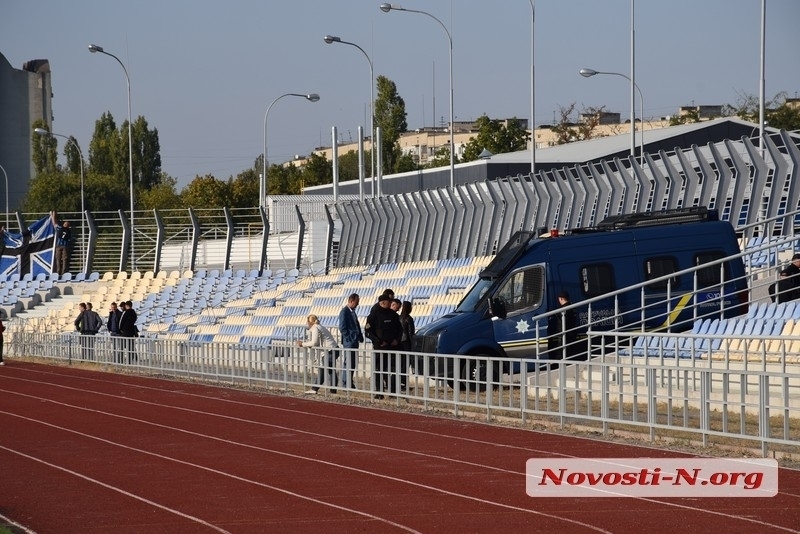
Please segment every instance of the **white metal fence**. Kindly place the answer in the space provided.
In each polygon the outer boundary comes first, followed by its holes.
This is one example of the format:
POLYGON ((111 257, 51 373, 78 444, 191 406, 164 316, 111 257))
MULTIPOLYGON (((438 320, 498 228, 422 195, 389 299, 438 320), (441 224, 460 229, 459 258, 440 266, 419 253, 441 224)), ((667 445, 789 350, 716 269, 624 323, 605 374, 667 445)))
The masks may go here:
MULTIPOLYGON (((674 357, 665 350, 649 357, 634 355, 637 339, 651 334, 590 333, 590 340, 597 348, 589 360, 566 363, 541 360, 492 359, 487 366, 485 357, 421 354, 381 353, 359 348, 353 390, 341 387, 342 356, 336 360, 337 385, 326 379, 318 394, 333 395, 364 400, 380 396, 397 405, 412 404, 420 408, 484 414, 490 420, 500 416, 526 423, 546 420, 563 426, 578 425, 593 427, 606 435, 626 428, 648 434, 651 440, 677 436, 708 445, 723 444, 759 449, 764 457, 777 451, 800 454, 800 365, 792 363, 788 348, 800 338, 763 337, 783 347, 783 358, 731 357, 725 339, 717 356, 674 357), (388 365, 379 366, 381 354, 386 354, 388 365)), ((300 392, 316 385, 321 355, 289 343, 263 346, 139 338, 89 337, 72 334, 17 333, 7 345, 6 355, 42 358, 68 364, 85 363, 126 371, 262 389, 300 392)), ((710 344, 716 336, 689 336, 693 345, 710 344)), ((668 338, 687 334, 659 334, 659 343, 668 338)))

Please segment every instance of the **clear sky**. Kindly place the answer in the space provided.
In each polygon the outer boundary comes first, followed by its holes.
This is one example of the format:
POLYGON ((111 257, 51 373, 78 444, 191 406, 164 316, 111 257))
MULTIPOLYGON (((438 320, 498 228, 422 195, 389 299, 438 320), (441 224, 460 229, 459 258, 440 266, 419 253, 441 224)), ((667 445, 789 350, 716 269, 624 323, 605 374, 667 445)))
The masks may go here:
MULTIPOLYGON (((341 44, 325 45, 323 35, 332 34, 361 46, 373 61, 375 74, 393 79, 406 103, 409 130, 449 121, 448 39, 442 27, 424 14, 380 11, 378 0, 135 0, 1 0, 0 5, 0 51, 16 69, 31 59, 48 59, 52 70, 54 132, 75 137, 86 154, 96 119, 109 110, 119 125, 128 117, 124 72, 112 57, 89 53, 87 45, 96 43, 125 62, 131 79, 133 117, 141 115, 159 132, 163 169, 183 187, 197 175, 211 174, 223 180, 251 167, 263 148, 264 115, 271 101, 285 93, 320 93, 317 104, 288 96, 271 109, 268 122, 268 160, 274 164, 331 144, 331 128, 336 125, 342 143, 356 139, 359 124, 368 132, 369 64, 358 48, 341 44)), ((761 0, 636 0, 635 5, 635 79, 643 94, 645 118, 671 115, 682 105, 734 104, 741 95, 759 93, 761 0)), ((577 70, 584 67, 630 75, 630 0, 536 0, 536 124, 551 123, 558 109, 576 102, 576 109, 600 105, 630 117, 630 84, 619 76, 580 77, 577 70)), ((407 0, 399 5, 433 14, 450 30, 453 42, 454 112, 456 119, 530 117, 530 65, 531 7, 527 0, 407 0)), ((794 98, 800 90, 800 0, 767 0, 766 91, 768 99, 783 90, 794 98)))

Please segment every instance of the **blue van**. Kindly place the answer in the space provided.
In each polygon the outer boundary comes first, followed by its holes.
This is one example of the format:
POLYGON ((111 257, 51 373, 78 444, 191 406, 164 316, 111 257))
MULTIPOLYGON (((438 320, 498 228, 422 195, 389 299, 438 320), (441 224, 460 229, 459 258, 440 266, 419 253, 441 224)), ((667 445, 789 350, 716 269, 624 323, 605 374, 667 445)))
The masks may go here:
MULTIPOLYGON (((741 315, 747 312, 747 284, 744 264, 739 257, 720 261, 740 253, 736 234, 730 223, 719 221, 717 211, 697 207, 615 216, 606 219, 596 227, 570 230, 563 233, 517 232, 479 275, 479 279, 453 311, 420 329, 415 339, 415 350, 419 352, 487 357, 461 361, 460 378, 482 382, 491 358, 559 359, 565 354, 548 354, 548 317, 541 316, 559 308, 558 293, 567 292, 574 306, 578 334, 584 344, 577 357, 585 358, 590 350, 585 344, 585 332, 590 324, 593 330, 688 330, 696 317, 741 315), (709 267, 696 269, 691 273, 678 273, 709 263, 709 267), (638 284, 645 284, 635 289, 624 289, 638 284)), ((454 378, 454 359, 439 357, 430 365, 431 373, 444 378, 454 378)), ((498 379, 501 368, 495 363, 493 376, 498 379)), ((550 315, 560 320, 562 314, 550 315)))

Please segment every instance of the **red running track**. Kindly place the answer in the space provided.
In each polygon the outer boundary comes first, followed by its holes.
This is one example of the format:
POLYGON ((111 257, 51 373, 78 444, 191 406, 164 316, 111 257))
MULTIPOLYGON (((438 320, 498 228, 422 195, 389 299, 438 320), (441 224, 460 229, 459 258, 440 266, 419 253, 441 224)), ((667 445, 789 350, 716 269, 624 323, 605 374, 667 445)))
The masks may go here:
POLYGON ((525 492, 525 463, 528 458, 575 457, 677 457, 673 452, 417 414, 354 406, 333 402, 13 361, 0 372, 0 514, 37 533, 96 532, 198 533, 203 532, 617 532, 800 532, 800 471, 780 469, 780 493, 773 498, 683 499, 605 498, 530 498, 525 492))

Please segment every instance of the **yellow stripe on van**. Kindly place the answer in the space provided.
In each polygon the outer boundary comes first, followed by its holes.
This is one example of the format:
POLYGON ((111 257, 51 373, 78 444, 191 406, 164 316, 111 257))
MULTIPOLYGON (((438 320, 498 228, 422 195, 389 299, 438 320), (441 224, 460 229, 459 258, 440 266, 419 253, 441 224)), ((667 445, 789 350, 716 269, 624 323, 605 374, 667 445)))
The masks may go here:
POLYGON ((532 345, 546 345, 548 341, 541 339, 538 341, 534 339, 525 340, 512 342, 502 342, 498 344, 504 348, 511 348, 522 347, 532 345))
POLYGON ((681 313, 693 296, 692 293, 687 293, 681 298, 675 307, 670 313, 665 321, 661 326, 656 329, 657 330, 664 328, 668 328, 677 318, 680 313, 681 313))

